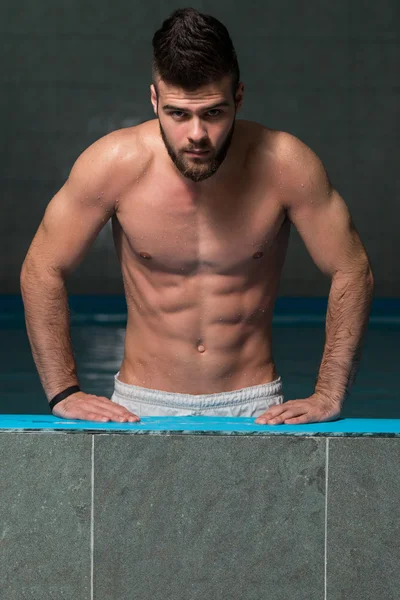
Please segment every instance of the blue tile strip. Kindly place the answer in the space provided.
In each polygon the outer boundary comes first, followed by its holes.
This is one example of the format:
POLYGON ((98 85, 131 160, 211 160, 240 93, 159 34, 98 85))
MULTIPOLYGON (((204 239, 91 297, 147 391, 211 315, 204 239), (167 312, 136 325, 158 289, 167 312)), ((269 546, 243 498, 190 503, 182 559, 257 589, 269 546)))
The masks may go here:
POLYGON ((212 417, 196 416, 174 417, 143 417, 139 423, 122 423, 73 420, 61 419, 52 415, 31 415, 9 414, 0 416, 0 431, 38 431, 45 430, 79 432, 83 431, 111 433, 115 432, 128 433, 170 432, 230 434, 265 435, 327 436, 376 436, 383 435, 391 437, 400 436, 400 419, 340 419, 335 421, 302 425, 256 425, 253 418, 241 417, 212 417))

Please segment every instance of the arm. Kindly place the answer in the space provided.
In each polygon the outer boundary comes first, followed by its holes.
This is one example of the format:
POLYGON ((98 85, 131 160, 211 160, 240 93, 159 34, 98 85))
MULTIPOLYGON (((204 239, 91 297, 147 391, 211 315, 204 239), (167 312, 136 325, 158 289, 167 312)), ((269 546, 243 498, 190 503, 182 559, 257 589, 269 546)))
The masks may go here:
POLYGON ((78 158, 65 184, 49 203, 43 218, 29 249, 21 270, 21 289, 24 305, 27 331, 35 363, 48 400, 64 389, 78 383, 76 366, 71 347, 67 293, 65 281, 70 272, 77 267, 100 231, 114 212, 116 190, 111 182, 115 179, 115 163, 118 158, 117 146, 111 142, 115 137, 111 134, 92 145, 78 158))
POLYGON ((344 201, 339 194, 332 186, 320 160, 307 146, 291 135, 286 142, 287 179, 284 188, 283 202, 289 219, 297 229, 315 263, 323 273, 331 278, 331 283, 326 320, 326 335, 324 351, 315 388, 315 393, 330 399, 332 403, 341 405, 350 391, 359 365, 363 339, 367 326, 373 294, 373 275, 368 258, 344 201))
POLYGON ((373 276, 367 255, 352 221, 345 203, 339 194, 332 186, 320 160, 306 145, 293 136, 282 132, 278 158, 279 162, 278 193, 287 216, 297 229, 315 263, 323 273, 332 278, 328 302, 325 345, 314 393, 309 399, 291 400, 272 407, 256 419, 255 423, 270 424, 299 424, 333 420, 339 416, 344 400, 349 393, 359 364, 363 338, 366 330, 373 294, 373 276))

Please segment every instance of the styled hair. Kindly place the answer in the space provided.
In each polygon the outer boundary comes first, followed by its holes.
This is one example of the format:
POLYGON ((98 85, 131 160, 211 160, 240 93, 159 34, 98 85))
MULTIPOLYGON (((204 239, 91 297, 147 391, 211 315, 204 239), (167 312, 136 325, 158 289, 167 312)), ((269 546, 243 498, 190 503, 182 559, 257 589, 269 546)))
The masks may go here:
POLYGON ((233 94, 236 92, 240 77, 240 73, 236 53, 228 31, 224 25, 214 17, 199 12, 192 8, 177 9, 163 23, 161 28, 154 34, 152 42, 153 48, 153 59, 152 64, 153 84, 157 75, 168 84, 177 86, 189 91, 193 91, 204 85, 221 80, 224 76, 231 75, 233 94))

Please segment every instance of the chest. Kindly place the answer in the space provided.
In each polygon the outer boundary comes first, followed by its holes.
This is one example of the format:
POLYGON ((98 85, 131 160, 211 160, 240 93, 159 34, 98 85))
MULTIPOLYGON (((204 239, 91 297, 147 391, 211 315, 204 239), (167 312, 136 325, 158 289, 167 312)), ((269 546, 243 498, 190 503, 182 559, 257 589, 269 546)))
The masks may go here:
POLYGON ((282 235, 282 224, 286 218, 273 193, 266 191, 263 187, 236 181, 211 195, 195 196, 177 187, 153 178, 153 183, 141 186, 123 198, 118 210, 118 225, 115 229, 116 242, 131 255, 131 259, 151 269, 180 274, 203 270, 224 274, 240 273, 259 268, 274 255, 282 235))

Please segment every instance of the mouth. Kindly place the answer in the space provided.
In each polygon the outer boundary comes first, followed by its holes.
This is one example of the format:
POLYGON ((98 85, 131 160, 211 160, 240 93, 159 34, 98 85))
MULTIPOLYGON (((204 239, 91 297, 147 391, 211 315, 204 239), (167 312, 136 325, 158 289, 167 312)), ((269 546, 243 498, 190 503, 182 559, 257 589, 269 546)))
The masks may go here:
POLYGON ((200 157, 205 156, 210 153, 210 150, 200 150, 202 151, 196 150, 198 151, 195 150, 191 151, 184 151, 188 154, 192 156, 196 156, 200 157))

